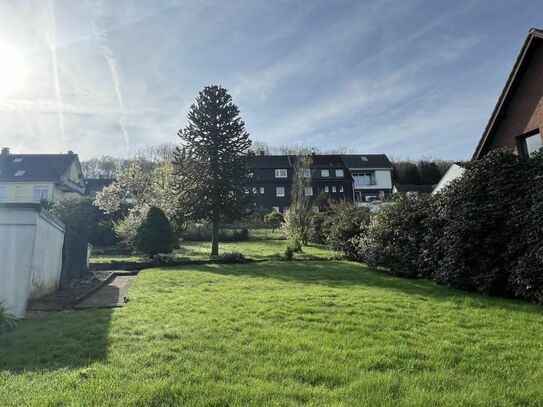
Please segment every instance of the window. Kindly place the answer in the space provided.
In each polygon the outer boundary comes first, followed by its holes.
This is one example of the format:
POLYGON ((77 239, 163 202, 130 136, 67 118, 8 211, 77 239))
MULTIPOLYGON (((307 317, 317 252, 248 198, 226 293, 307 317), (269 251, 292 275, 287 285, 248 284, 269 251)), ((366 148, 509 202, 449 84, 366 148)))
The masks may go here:
POLYGON ((303 177, 306 178, 310 178, 311 176, 311 170, 309 169, 304 169, 303 172, 303 177))
POLYGON ((284 197, 285 195, 285 188, 283 187, 276 187, 276 196, 279 197, 284 197))
POLYGON ((255 195, 257 194, 257 188, 256 187, 252 187, 252 194, 255 195))
POLYGON ((321 170, 321 177, 329 177, 330 173, 329 175, 329 171, 328 169, 325 169, 321 170))
POLYGON ((287 169, 275 169, 275 177, 278 178, 287 178, 287 169))
POLYGON ((325 192, 328 193, 329 193, 329 186, 325 186, 324 189, 325 192))
POLYGON ((528 136, 523 139, 524 149, 526 153, 526 155, 530 155, 538 150, 543 147, 543 143, 542 140, 541 135, 538 131, 538 133, 528 136))
POLYGON ((260 187, 260 194, 264 194, 265 190, 265 188, 264 187, 260 187))
POLYGON ((311 187, 304 187, 304 190, 305 196, 312 196, 313 194, 313 188, 311 187))
POLYGON ((375 185, 372 174, 370 173, 361 173, 357 174, 353 174, 353 178, 355 182, 355 187, 363 187, 373 185, 375 185))
POLYGON ((14 175, 15 176, 20 176, 24 175, 26 171, 24 170, 18 170, 20 171, 16 171, 14 175))
POLYGON ((319 213, 319 206, 312 206, 312 209, 311 209, 313 213, 319 213))
POLYGON ((5 198, 5 186, 0 186, 0 202, 3 202, 5 198))
POLYGON ((13 161, 13 163, 18 163, 22 162, 23 158, 15 158, 13 161))
POLYGON ((336 193, 336 186, 332 186, 332 192, 335 193, 336 193))
POLYGON ((336 177, 344 177, 344 170, 342 169, 336 169, 335 171, 336 177))
POLYGON ((272 208, 272 209, 279 213, 280 213, 280 207, 276 206, 275 206, 273 207, 272 208))
POLYGON ((35 187, 34 188, 34 202, 37 203, 41 202, 43 200, 48 198, 48 187, 44 186, 37 186, 35 187))
POLYGON ((367 162, 368 160, 369 159, 365 156, 361 156, 361 160, 367 162))
POLYGON ((22 198, 22 186, 16 186, 15 189, 15 201, 17 202, 21 202, 22 198))
POLYGON ((344 188, 345 187, 341 186, 340 185, 339 192, 343 193, 344 192, 344 188))

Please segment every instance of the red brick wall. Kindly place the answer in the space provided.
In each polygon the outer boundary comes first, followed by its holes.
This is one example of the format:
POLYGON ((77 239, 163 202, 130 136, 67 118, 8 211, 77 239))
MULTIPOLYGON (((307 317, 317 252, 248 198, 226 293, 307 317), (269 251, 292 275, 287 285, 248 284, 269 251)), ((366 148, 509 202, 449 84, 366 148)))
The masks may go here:
POLYGON ((524 76, 511 101, 506 112, 506 115, 497 128, 487 151, 501 147, 506 147, 517 151, 517 136, 524 134, 539 128, 543 132, 543 46, 539 46, 539 48, 533 55, 530 61, 524 76))

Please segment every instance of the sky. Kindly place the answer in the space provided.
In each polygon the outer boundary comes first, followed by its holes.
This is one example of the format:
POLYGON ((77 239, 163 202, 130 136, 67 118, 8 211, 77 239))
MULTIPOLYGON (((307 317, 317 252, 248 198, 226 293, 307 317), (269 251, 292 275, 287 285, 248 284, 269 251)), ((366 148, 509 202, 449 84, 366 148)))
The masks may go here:
POLYGON ((104 155, 129 157, 146 146, 167 142, 178 143, 177 131, 186 125, 189 107, 203 86, 214 84, 226 87, 239 107, 252 140, 274 145, 301 144, 327 149, 345 148, 362 153, 383 153, 396 158, 438 158, 459 160, 471 157, 530 27, 543 27, 543 0, 431 0, 285 1, 281 0, 175 1, 70 0, 62 1, 0 0, 0 145, 19 153, 55 153, 74 150, 83 160, 104 155))

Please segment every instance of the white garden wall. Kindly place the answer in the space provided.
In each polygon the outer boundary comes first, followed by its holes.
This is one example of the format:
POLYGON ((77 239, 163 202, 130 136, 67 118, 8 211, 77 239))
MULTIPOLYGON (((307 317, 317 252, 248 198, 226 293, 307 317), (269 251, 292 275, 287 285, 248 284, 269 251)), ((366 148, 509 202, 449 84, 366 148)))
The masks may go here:
POLYGON ((24 317, 28 299, 40 297, 58 288, 62 263, 62 250, 65 230, 63 224, 38 205, 28 204, 1 204, 0 209, 0 301, 4 301, 9 311, 18 317, 24 317))

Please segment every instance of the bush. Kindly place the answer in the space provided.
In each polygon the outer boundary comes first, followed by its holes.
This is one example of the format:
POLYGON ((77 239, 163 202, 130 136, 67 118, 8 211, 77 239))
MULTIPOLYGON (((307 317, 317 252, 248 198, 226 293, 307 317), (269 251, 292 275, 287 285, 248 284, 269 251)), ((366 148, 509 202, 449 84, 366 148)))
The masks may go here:
POLYGON ((326 245, 331 249, 340 252, 346 257, 351 259, 355 259, 357 255, 357 239, 361 233, 361 230, 367 226, 370 220, 370 211, 368 208, 358 207, 352 202, 343 201, 332 205, 328 214, 322 226, 322 232, 325 236, 326 245))
POLYGON ((173 250, 175 242, 174 234, 173 230, 164 213, 160 208, 152 207, 149 210, 145 219, 138 229, 134 242, 137 250, 142 252, 151 258, 159 253, 171 253, 173 250))
MULTIPOLYGON (((194 224, 189 226, 182 234, 182 239, 190 241, 211 241, 212 234, 211 229, 211 223, 204 223, 202 224, 194 224)), ((232 241, 245 241, 249 239, 249 230, 245 227, 238 230, 231 230, 223 229, 219 230, 219 240, 223 242, 232 241)))
POLYGON ((3 333, 7 332, 7 331, 16 327, 18 319, 11 314, 7 312, 7 310, 3 302, 0 302, 0 335, 3 333))
POLYGON ((270 211, 272 212, 267 213, 264 217, 264 221, 267 227, 271 228, 273 233, 276 229, 280 227, 283 221, 283 215, 275 210, 270 211))
POLYGON ((324 224, 328 215, 328 212, 321 212, 313 215, 311 225, 309 232, 309 241, 313 243, 320 244, 324 244, 326 237, 324 228, 324 224))
POLYGON ((284 253, 286 259, 288 260, 292 260, 294 255, 294 250, 291 246, 287 245, 287 246, 284 253))
POLYGON ((159 253, 155 255, 154 255, 152 259, 154 264, 159 265, 166 265, 174 263, 176 261, 176 257, 175 254, 171 253, 159 253))
POLYGON ((430 213, 430 195, 418 195, 412 196, 400 195, 393 205, 386 206, 372 216, 371 221, 358 241, 358 255, 361 260, 373 266, 387 267, 392 274, 411 278, 424 277, 421 272, 421 254, 426 233, 424 225, 430 213))
POLYGON ((248 261, 247 260, 243 254, 239 252, 233 251, 231 252, 226 252, 222 254, 218 257, 218 261, 222 263, 245 263, 248 261))

